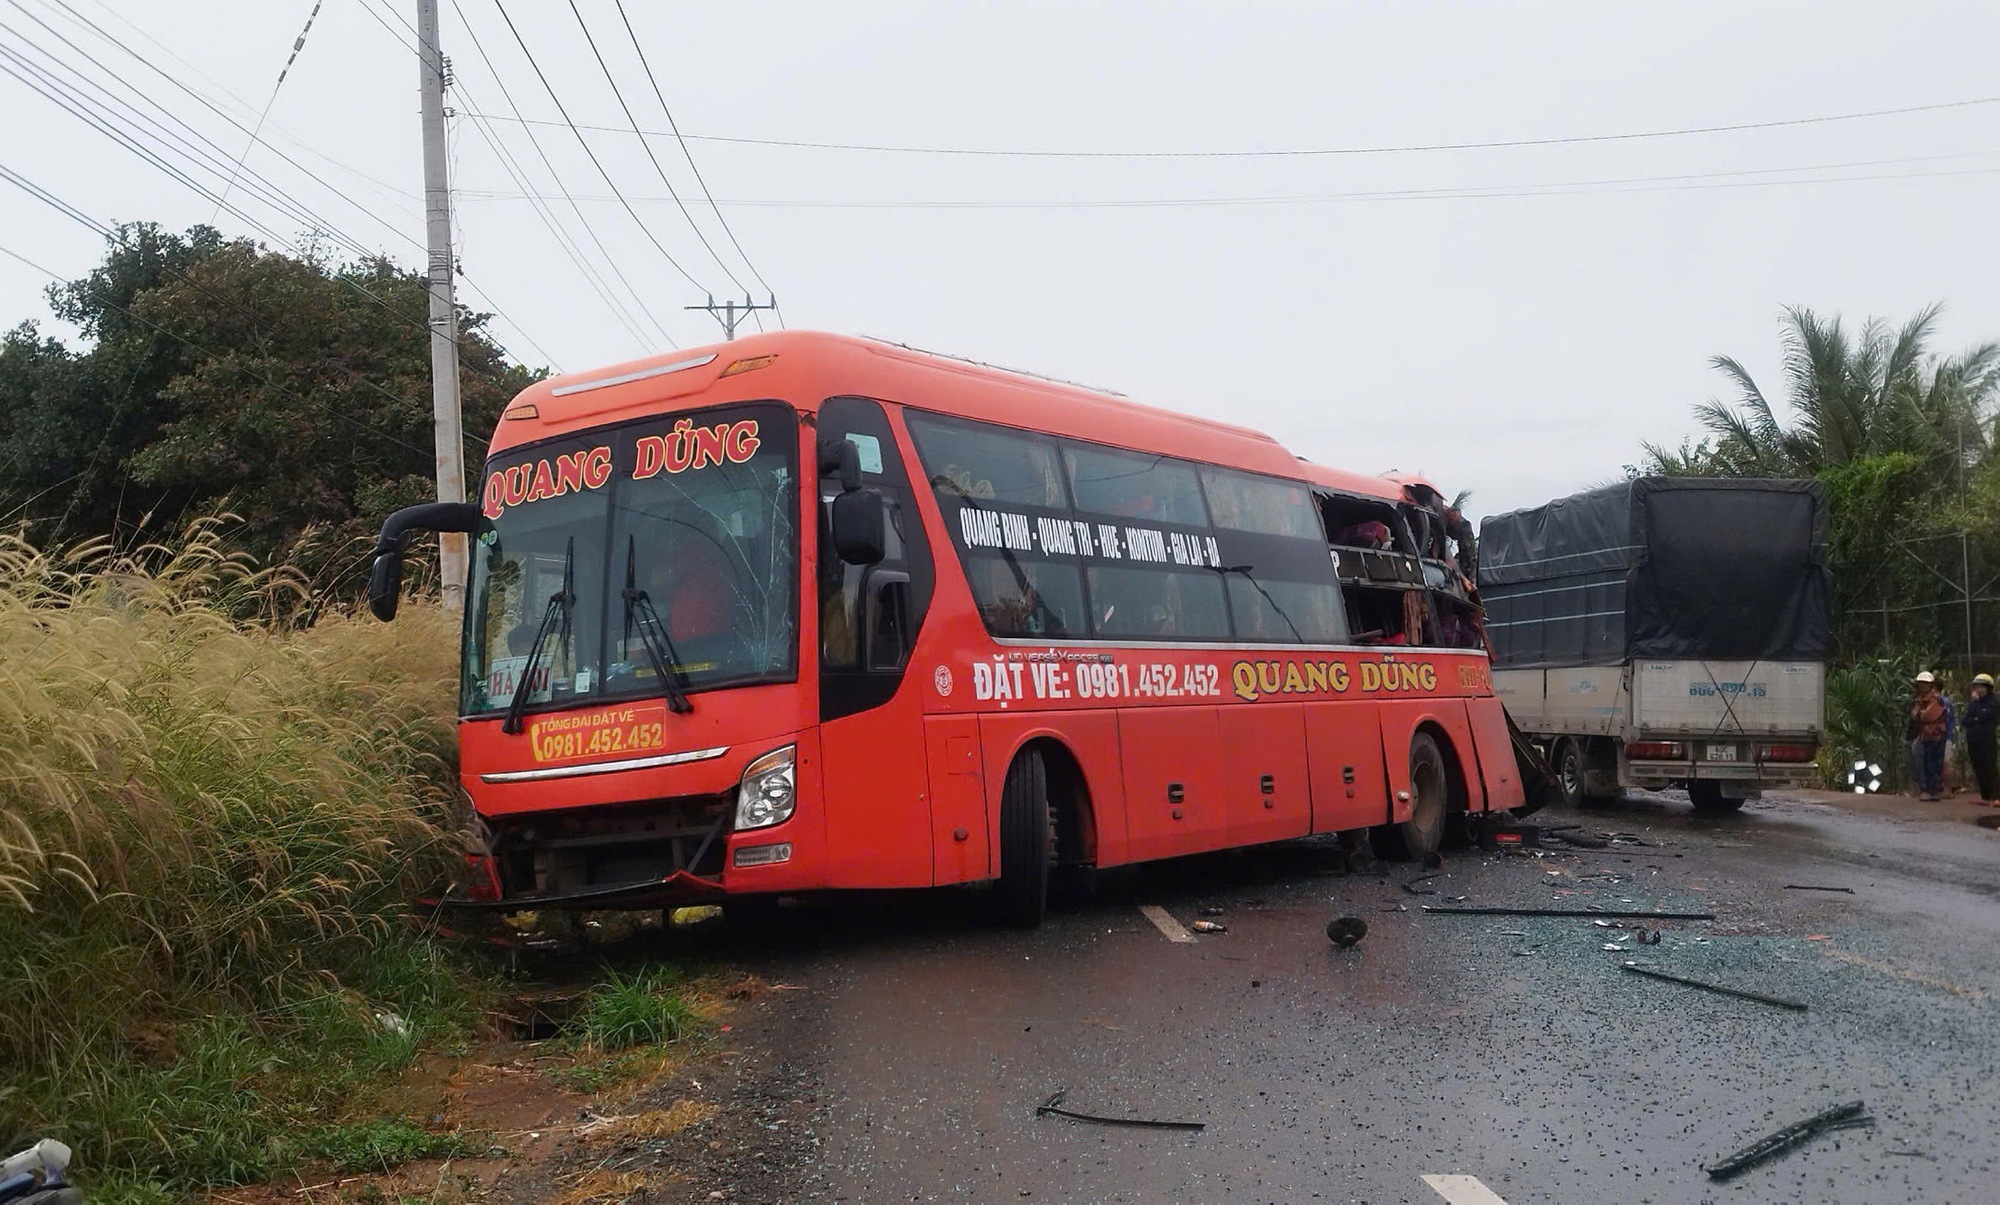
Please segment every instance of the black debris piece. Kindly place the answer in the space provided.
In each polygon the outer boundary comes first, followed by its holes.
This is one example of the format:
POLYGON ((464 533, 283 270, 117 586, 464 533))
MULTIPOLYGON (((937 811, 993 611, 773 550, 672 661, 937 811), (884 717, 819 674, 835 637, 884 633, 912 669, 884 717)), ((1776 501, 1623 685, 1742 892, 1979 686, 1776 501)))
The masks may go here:
POLYGON ((1621 969, 1638 975, 1692 987, 1711 992, 1801 1012, 1808 1011, 1809 1006, 1805 1003, 1724 986, 1668 973, 1626 962, 1621 965, 1621 969))
POLYGON ((1204 906, 1199 909, 1199 914, 1204 917, 1219 917, 1225 914, 1225 909, 1219 906, 1204 906))
POLYGON ((1422 875, 1401 884, 1403 890, 1414 895, 1434 895, 1438 894, 1437 890, 1432 888, 1421 888, 1415 885, 1443 876, 1446 872, 1436 871, 1429 874, 1422 875))
POLYGON ((1363 918, 1356 916, 1341 916, 1330 921, 1326 930, 1327 937, 1336 947, 1349 948, 1358 943, 1366 934, 1368 930, 1367 922, 1363 918))
POLYGON ((1725 1180, 1783 1153, 1817 1135, 1834 1130, 1873 1124, 1873 1118, 1866 1116, 1864 1102, 1856 1101, 1830 1109, 1767 1135, 1704 1169, 1715 1180, 1725 1180))
POLYGON ((1852 895, 1856 893, 1852 887, 1809 885, 1801 885, 1787 884, 1784 889, 1795 890, 1844 893, 1852 895))
POLYGON ((1065 1098, 1067 1089, 1055 1091, 1036 1111, 1036 1117, 1053 1115, 1096 1124, 1193 1132, 1199 1132, 1205 1130, 1205 1123, 1131 1118, 1117 1118, 1083 1113, 1060 1107, 1065 1098))

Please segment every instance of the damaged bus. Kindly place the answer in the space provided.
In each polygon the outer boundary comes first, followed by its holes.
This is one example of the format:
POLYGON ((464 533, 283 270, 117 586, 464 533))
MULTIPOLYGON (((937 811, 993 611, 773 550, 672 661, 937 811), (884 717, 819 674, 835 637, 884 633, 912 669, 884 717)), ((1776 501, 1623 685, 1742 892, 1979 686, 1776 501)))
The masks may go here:
POLYGON ((1040 921, 1053 874, 1330 833, 1373 836, 1402 853, 1423 855, 1489 813, 1523 804, 1523 775, 1492 681, 1476 594, 1448 553, 1437 492, 1425 483, 1350 474, 1301 462, 1265 435, 1058 382, 869 340, 787 331, 538 382, 505 408, 471 504, 414 506, 388 519, 375 552, 371 609, 393 618, 408 538, 424 528, 470 535, 460 698, 461 776, 478 838, 457 903, 507 909, 746 905, 819 890, 988 885, 995 911, 1017 924, 1040 921))

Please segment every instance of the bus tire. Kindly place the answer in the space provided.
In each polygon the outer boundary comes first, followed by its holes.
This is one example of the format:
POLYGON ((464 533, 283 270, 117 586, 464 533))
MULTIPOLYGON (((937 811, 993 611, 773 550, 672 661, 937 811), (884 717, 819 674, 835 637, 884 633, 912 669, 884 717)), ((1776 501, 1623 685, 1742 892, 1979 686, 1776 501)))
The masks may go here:
POLYGON ((1745 798, 1731 798, 1723 795, 1720 781, 1695 779, 1687 783, 1687 790, 1695 811, 1704 814, 1727 814, 1739 811, 1745 803, 1745 798))
POLYGON ((1046 913, 1051 866, 1054 860, 1055 825, 1048 790, 1046 765, 1039 751, 1029 749, 1016 756, 1004 782, 1000 818, 1000 877, 994 889, 993 910, 997 921, 1019 927, 1035 927, 1041 923, 1046 913))
POLYGON ((1411 819, 1386 826, 1391 854, 1398 857, 1420 859, 1438 851, 1445 835, 1449 806, 1448 774, 1445 759, 1434 738, 1428 733, 1418 733, 1412 740, 1410 754, 1411 819))
POLYGON ((1584 763, 1582 750, 1576 740, 1564 739, 1557 743, 1552 760, 1561 804, 1568 809, 1574 810, 1583 806, 1585 799, 1584 788, 1584 763))

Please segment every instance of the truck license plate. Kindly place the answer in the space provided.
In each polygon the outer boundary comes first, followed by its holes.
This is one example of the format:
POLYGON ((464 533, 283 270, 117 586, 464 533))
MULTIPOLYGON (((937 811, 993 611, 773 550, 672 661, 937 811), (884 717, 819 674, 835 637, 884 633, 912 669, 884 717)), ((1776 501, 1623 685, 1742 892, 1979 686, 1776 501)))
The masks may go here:
POLYGON ((1714 762, 1735 762, 1738 758, 1738 751, 1736 746, 1727 744, 1719 745, 1712 744, 1707 747, 1707 760, 1714 762))

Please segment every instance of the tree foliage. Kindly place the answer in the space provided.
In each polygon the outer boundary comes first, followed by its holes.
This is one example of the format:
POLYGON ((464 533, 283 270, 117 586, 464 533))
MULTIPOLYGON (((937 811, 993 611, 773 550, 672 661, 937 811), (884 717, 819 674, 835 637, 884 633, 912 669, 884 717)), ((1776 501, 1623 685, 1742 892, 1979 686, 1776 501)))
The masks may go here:
MULTIPOLYGON (((127 545, 179 528, 189 517, 222 509, 241 515, 251 552, 270 559, 317 555, 350 562, 352 541, 373 532, 388 509, 435 495, 427 292, 423 278, 380 258, 347 264, 280 254, 200 225, 178 235, 149 223, 120 227, 103 261, 86 276, 48 290, 55 317, 79 328, 86 345, 73 350, 26 321, 0 339, 0 514, 42 542, 107 536, 127 545)), ((461 407, 470 463, 507 401, 537 375, 510 362, 482 333, 489 315, 461 311, 461 407)))
POLYGON ((1991 567, 2000 560, 2000 464, 1993 414, 2000 397, 2000 343, 1985 343, 1948 356, 1932 350, 1939 307, 1933 305, 1897 327, 1873 318, 1855 330, 1803 307, 1786 310, 1782 339, 1782 395, 1775 402, 1737 358, 1719 355, 1710 362, 1731 386, 1731 400, 1712 399, 1694 409, 1705 435, 1671 448, 1649 443, 1640 473, 1690 476, 1815 478, 1826 485, 1832 517, 1830 560, 1834 576, 1837 650, 1845 660, 1907 655, 1910 648, 1931 650, 1964 666, 2000 655, 2000 609, 1985 601, 1996 585, 1991 567))

